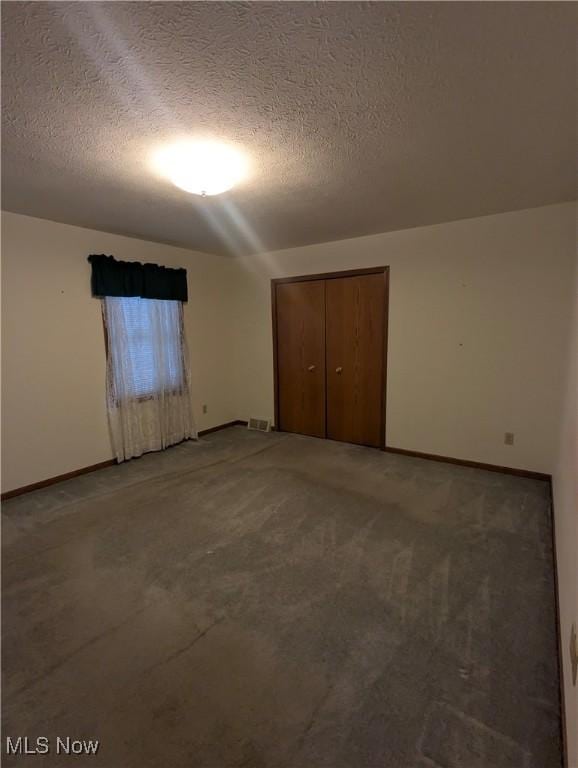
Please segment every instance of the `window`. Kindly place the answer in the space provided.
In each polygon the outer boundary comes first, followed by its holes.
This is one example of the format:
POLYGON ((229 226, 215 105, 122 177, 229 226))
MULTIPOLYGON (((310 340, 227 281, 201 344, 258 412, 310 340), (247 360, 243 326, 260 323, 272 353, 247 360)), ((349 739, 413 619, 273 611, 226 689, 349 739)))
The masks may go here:
POLYGON ((185 387, 185 367, 181 302, 133 297, 105 297, 104 302, 104 313, 107 332, 108 352, 110 357, 109 376, 113 378, 110 384, 116 400, 135 399, 147 399, 161 395, 181 393, 185 387))

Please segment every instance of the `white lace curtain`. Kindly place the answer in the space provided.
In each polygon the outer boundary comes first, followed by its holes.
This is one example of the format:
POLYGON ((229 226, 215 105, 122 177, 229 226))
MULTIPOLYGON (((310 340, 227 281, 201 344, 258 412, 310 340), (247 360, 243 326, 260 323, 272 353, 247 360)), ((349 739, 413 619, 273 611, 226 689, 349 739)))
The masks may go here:
POLYGON ((190 396, 188 354, 184 331, 182 302, 152 299, 107 297, 102 299, 103 313, 107 334, 107 400, 109 423, 114 452, 118 461, 139 456, 146 452, 159 450, 188 438, 197 436, 194 424, 190 396))

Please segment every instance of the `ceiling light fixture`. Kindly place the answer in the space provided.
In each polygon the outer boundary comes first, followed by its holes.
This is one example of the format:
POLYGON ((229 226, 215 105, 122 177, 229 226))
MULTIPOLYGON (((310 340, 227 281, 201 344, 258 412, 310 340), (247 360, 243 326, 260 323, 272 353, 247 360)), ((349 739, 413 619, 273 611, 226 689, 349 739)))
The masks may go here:
POLYGON ((175 185, 189 193, 205 196, 217 195, 230 189, 246 177, 247 169, 247 162, 244 156, 231 146, 211 141, 181 141, 160 149, 154 156, 154 164, 157 170, 175 185))

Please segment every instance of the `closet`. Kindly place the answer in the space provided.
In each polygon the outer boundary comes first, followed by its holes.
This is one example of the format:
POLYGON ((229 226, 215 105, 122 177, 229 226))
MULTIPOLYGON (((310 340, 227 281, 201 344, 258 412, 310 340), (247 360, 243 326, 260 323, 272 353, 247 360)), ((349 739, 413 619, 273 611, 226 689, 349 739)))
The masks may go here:
POLYGON ((272 297, 276 426, 279 430, 383 448, 385 444, 385 412, 388 291, 388 267, 272 280, 272 297))

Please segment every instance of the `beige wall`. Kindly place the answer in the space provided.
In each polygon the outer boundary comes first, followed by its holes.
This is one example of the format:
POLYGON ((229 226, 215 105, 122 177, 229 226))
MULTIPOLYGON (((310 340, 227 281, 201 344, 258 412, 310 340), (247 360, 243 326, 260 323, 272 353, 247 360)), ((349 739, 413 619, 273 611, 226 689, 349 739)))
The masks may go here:
POLYGON ((272 351, 269 278, 273 277, 387 264, 391 267, 386 439, 391 446, 552 473, 558 440, 556 419, 566 355, 563 343, 568 307, 564 292, 569 283, 575 254, 574 204, 567 204, 293 249, 233 260, 12 214, 3 214, 3 437, 4 441, 3 490, 7 490, 111 457, 104 399, 104 354, 99 302, 90 296, 88 253, 105 252, 120 257, 188 268, 190 298, 185 314, 192 363, 194 408, 199 429, 250 415, 273 417, 272 351), (515 432, 515 446, 504 446, 504 431, 515 432), (208 404, 208 415, 201 414, 201 403, 208 404))
POLYGON ((572 622, 576 623, 578 632, 578 453, 577 449, 578 435, 578 336, 577 332, 578 320, 578 285, 576 277, 568 283, 568 299, 574 303, 567 339, 568 365, 564 378, 565 388, 560 415, 558 460, 553 475, 553 484, 559 587, 563 672, 564 680, 569 758, 568 764, 572 768, 578 768, 578 687, 572 685, 569 645, 572 622))
POLYGON ((90 296, 90 267, 85 258, 91 253, 107 253, 121 259, 153 262, 188 268, 189 301, 184 313, 191 358, 193 405, 199 430, 235 419, 225 370, 231 350, 231 323, 222 309, 230 304, 234 272, 233 260, 9 213, 2 213, 2 491, 6 491, 112 458, 105 407, 105 352, 99 301, 90 296), (201 413, 201 404, 208 404, 207 416, 201 413))
POLYGON ((548 473, 552 473, 557 441, 555 411, 558 405, 564 356, 561 339, 567 319, 563 296, 571 272, 575 250, 574 204, 565 204, 269 253, 240 260, 243 271, 237 295, 237 415, 273 416, 273 385, 269 278, 380 265, 390 265, 390 302, 386 440, 390 446, 548 473), (515 432, 515 445, 504 445, 504 432, 515 432))

